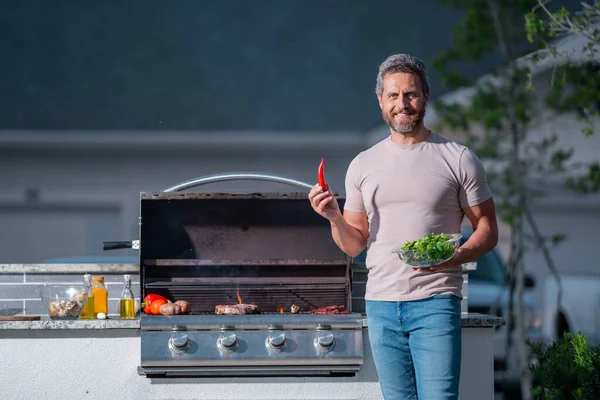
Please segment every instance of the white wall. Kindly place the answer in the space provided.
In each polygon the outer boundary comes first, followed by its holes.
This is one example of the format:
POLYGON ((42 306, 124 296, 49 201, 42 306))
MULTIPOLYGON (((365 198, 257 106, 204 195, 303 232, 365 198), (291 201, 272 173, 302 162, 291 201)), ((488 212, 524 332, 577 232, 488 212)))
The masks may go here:
MULTIPOLYGON (((186 380, 167 380, 160 383, 138 375, 137 368, 140 362, 140 340, 137 331, 113 330, 42 330, 14 331, 0 330, 0 391, 3 399, 19 400, 40 399, 163 399, 167 398, 186 399, 332 399, 378 400, 382 399, 376 371, 373 363, 367 334, 363 335, 365 355, 365 363, 357 376, 345 378, 307 377, 288 378, 197 378, 186 380)), ((463 356, 461 374, 460 399, 471 400, 493 400, 493 367, 492 328, 463 328, 463 356)))
MULTIPOLYGON (((209 174, 238 171, 257 171, 289 176, 311 183, 316 183, 318 164, 323 156, 326 161, 326 178, 335 191, 343 191, 344 176, 349 162, 362 148, 361 138, 353 134, 330 134, 325 140, 322 135, 299 133, 295 135, 279 136, 275 133, 251 134, 242 143, 243 134, 220 138, 209 133, 201 140, 204 134, 156 133, 80 133, 56 134, 10 132, 0 136, 0 257, 3 263, 37 263, 42 258, 91 255, 133 254, 130 250, 103 252, 101 240, 129 240, 138 238, 139 195, 141 191, 159 191, 176 183, 209 174), (95 249, 91 248, 90 241, 98 242, 95 249)), ((190 190, 196 191, 305 191, 296 187, 259 181, 245 181, 208 185, 190 190)))

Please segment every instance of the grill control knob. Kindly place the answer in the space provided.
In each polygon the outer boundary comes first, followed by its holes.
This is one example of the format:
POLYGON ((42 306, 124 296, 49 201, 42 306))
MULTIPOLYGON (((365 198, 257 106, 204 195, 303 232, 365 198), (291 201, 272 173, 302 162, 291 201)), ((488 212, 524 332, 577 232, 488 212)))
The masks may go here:
POLYGON ((185 351, 189 346, 189 339, 187 335, 185 334, 179 334, 172 337, 171 337, 169 341, 169 345, 172 350, 179 351, 185 351))
POLYGON ((335 345, 335 341, 333 333, 326 331, 320 331, 318 335, 314 342, 315 346, 319 350, 323 352, 329 352, 335 345))
POLYGON ((231 351, 235 349, 238 345, 238 341, 237 337, 235 333, 224 333, 219 337, 218 344, 220 348, 231 351))
POLYGON ((286 344, 286 337, 284 333, 282 332, 275 332, 270 334, 267 340, 268 345, 272 348, 275 349, 280 350, 284 348, 286 344))

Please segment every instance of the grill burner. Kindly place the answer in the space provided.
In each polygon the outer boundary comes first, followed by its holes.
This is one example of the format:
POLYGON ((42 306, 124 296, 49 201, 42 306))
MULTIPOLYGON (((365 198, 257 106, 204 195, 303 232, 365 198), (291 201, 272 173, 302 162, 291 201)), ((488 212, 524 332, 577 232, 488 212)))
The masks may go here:
POLYGON ((183 316, 142 316, 142 363, 138 373, 151 377, 237 375, 354 375, 363 363, 362 318, 361 314, 346 314, 328 315, 267 313, 250 315, 230 315, 198 314, 183 316))

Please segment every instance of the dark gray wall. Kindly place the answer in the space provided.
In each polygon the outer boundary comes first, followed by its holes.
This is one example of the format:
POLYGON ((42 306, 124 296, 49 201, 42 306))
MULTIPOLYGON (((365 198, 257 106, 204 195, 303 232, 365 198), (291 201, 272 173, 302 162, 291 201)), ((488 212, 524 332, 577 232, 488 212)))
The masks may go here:
MULTIPOLYGON (((11 129, 256 130, 366 130, 381 122, 380 114, 373 91, 378 65, 391 53, 408 51, 427 62, 451 44, 451 27, 459 15, 431 0, 403 1, 282 0, 110 1, 4 0, 0 5, 0 129, 11 129)), ((433 96, 440 94, 436 76, 432 75, 433 96)), ((473 76, 485 71, 486 66, 469 70, 473 76)))

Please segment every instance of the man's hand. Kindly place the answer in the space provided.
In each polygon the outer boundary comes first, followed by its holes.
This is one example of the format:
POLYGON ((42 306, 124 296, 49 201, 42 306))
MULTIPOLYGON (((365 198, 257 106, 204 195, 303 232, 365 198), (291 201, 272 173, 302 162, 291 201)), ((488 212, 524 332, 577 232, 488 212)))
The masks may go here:
POLYGON ((355 212, 346 210, 342 213, 338 203, 331 191, 331 187, 325 191, 317 184, 309 192, 308 197, 311 205, 315 212, 330 221, 333 240, 341 250, 352 257, 355 257, 363 251, 366 246, 369 235, 369 228, 367 214, 364 212, 355 212))
POLYGON ((464 262, 462 259, 463 258, 461 254, 461 249, 459 248, 453 257, 449 260, 443 263, 431 266, 427 268, 415 268, 416 270, 421 271, 428 271, 432 272, 442 270, 447 270, 456 268, 461 267, 464 262))
POLYGON ((308 196, 312 208, 320 215, 330 221, 342 217, 338 202, 332 193, 330 188, 324 192, 317 183, 310 191, 308 196))
POLYGON ((482 203, 474 206, 463 209, 473 228, 473 232, 470 237, 457 251, 453 258, 446 262, 427 268, 420 268, 421 271, 435 271, 460 267, 463 264, 476 261, 497 245, 498 239, 498 229, 495 211, 494 200, 491 198, 482 203))

